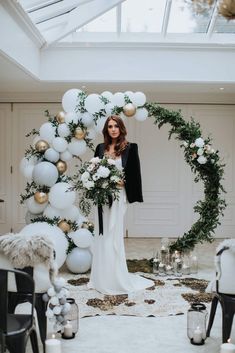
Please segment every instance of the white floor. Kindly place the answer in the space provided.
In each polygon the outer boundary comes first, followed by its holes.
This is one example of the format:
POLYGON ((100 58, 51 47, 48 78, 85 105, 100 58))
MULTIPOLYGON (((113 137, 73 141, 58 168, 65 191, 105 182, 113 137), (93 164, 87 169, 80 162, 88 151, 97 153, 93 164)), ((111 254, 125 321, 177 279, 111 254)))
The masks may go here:
MULTIPOLYGON (((190 343, 187 337, 187 315, 160 317, 155 317, 143 318, 137 317, 115 316, 90 317, 80 319, 80 325, 79 332, 75 339, 69 340, 62 340, 62 353, 121 353, 119 352, 127 353, 147 353, 151 352, 164 353, 187 353, 191 352, 208 353, 219 353, 220 351, 222 329, 221 328, 221 312, 218 307, 214 324, 212 328, 211 337, 207 339, 203 346, 195 346, 190 343)), ((125 239, 127 258, 150 258, 159 245, 159 240, 143 239, 125 239)), ((199 259, 200 269, 198 277, 201 278, 211 279, 214 275, 213 258, 218 241, 212 244, 206 244, 198 246, 196 250, 199 259)), ((235 324, 230 338, 235 344, 235 324)), ((28 353, 32 351, 29 344, 28 346, 28 353)))

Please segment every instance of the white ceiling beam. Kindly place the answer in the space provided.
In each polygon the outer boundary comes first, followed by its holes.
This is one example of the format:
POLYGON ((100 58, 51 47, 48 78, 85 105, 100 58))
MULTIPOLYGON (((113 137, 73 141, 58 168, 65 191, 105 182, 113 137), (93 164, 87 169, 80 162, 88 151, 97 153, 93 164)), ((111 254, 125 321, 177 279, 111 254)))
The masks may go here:
POLYGON ((167 2, 165 8, 162 27, 161 33, 163 37, 165 37, 167 33, 167 31, 169 20, 171 10, 172 0, 167 0, 167 2))
POLYGON ((51 36, 48 32, 46 39, 48 43, 43 46, 45 47, 49 46, 58 41, 62 39, 79 28, 85 25, 103 14, 119 4, 126 0, 95 0, 95 1, 85 4, 78 8, 77 8, 69 13, 69 20, 64 30, 60 31, 55 35, 51 36))
POLYGON ((29 15, 31 19, 35 24, 39 24, 41 22, 49 20, 54 17, 60 16, 60 15, 72 10, 73 9, 85 3, 87 3, 95 0, 68 0, 66 1, 58 2, 49 6, 40 9, 36 11, 30 12, 29 15))
POLYGON ((37 27, 41 33, 45 36, 46 35, 45 32, 55 28, 62 25, 66 25, 68 21, 68 18, 69 14, 67 13, 65 14, 47 21, 41 23, 37 25, 37 27))
POLYGON ((45 39, 40 32, 33 23, 21 5, 17 0, 7 0, 9 1, 0 0, 0 3, 2 3, 3 7, 7 10, 10 15, 19 21, 20 24, 22 29, 26 31, 26 32, 34 41, 39 47, 43 46, 45 43, 45 39))
POLYGON ((120 36, 121 32, 121 28, 122 12, 122 6, 120 3, 116 8, 116 20, 117 24, 116 31, 118 36, 120 36))

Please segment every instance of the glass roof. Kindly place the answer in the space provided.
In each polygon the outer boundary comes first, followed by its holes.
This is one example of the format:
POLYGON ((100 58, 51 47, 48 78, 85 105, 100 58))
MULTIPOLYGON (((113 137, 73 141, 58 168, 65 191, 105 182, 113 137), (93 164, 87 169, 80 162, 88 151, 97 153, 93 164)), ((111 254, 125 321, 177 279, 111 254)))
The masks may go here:
POLYGON ((228 20, 218 14, 217 2, 213 0, 211 6, 200 7, 195 0, 146 0, 142 1, 132 0, 108 0, 106 5, 105 1, 97 0, 19 0, 20 4, 45 39, 48 45, 59 43, 74 42, 72 43, 101 42, 144 42, 157 42, 204 43, 235 44, 235 20, 228 20))

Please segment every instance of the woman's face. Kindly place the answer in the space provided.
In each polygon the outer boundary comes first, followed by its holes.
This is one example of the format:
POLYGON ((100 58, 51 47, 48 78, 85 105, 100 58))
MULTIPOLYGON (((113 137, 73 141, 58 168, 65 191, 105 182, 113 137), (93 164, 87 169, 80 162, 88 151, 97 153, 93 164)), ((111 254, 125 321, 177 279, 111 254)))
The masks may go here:
POLYGON ((108 132, 109 136, 113 139, 117 139, 118 138, 120 134, 120 130, 118 126, 117 122, 111 119, 108 123, 108 132))

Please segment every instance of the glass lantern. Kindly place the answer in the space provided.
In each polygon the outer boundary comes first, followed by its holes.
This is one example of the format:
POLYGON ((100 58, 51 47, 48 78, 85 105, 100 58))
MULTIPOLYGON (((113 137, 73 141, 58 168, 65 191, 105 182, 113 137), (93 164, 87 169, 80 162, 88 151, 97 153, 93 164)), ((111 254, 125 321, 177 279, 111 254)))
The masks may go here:
POLYGON ((191 306, 188 311, 187 316, 187 331, 188 339, 189 337, 191 343, 195 345, 202 345, 205 343, 206 335, 206 322, 208 313, 204 304, 200 303, 192 303, 191 306))
POLYGON ((62 330, 62 338, 67 339, 69 339, 74 338, 78 331, 79 325, 79 313, 78 306, 73 298, 66 298, 67 304, 68 302, 71 306, 70 311, 65 315, 64 320, 64 324, 62 330))

